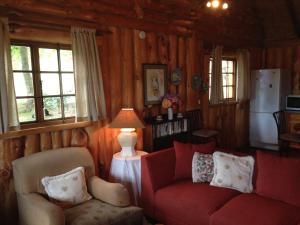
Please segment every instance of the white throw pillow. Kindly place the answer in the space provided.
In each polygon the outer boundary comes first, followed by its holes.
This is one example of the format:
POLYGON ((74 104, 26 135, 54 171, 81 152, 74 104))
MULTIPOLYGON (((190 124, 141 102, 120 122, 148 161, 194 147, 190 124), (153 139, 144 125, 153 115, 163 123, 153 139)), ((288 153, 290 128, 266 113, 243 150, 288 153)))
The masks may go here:
POLYGON ((62 202, 74 205, 79 204, 86 201, 92 199, 91 195, 87 192, 87 188, 85 178, 84 167, 78 167, 64 174, 59 175, 50 177, 49 176, 45 177, 41 180, 46 192, 50 198, 62 202))
POLYGON ((214 168, 214 176, 210 184, 210 185, 215 186, 229 188, 237 190, 244 193, 251 193, 253 190, 252 180, 254 164, 254 160, 252 156, 239 157, 234 155, 221 152, 216 152, 213 154, 214 168))

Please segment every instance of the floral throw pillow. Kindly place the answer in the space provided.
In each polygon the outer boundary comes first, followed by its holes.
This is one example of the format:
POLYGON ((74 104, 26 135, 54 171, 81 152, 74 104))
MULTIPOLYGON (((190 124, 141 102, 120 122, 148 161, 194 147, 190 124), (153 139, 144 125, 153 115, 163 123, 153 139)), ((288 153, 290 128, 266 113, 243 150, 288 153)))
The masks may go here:
POLYGON ((210 184, 210 185, 220 187, 228 188, 237 190, 244 193, 251 193, 253 189, 252 180, 254 164, 254 159, 250 156, 240 157, 222 152, 216 152, 213 154, 214 168, 214 176, 210 184))
POLYGON ((211 182, 212 179, 214 174, 213 171, 214 166, 212 154, 205 154, 197 152, 195 152, 193 156, 192 167, 192 178, 194 183, 201 182, 211 182))

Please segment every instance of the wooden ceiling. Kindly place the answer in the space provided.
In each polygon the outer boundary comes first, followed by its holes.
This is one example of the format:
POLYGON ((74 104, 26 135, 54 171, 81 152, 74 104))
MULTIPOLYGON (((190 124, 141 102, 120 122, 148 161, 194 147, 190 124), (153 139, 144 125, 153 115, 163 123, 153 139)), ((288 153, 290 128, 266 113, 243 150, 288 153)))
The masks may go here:
POLYGON ((292 40, 300 38, 300 0, 276 0, 272 1, 264 0, 255 0, 255 6, 257 10, 257 16, 261 22, 263 29, 263 37, 266 42, 279 41, 285 41, 292 40))
POLYGON ((205 6, 206 0, 1 0, 0 5, 0 14, 9 16, 12 26, 16 27, 37 24, 45 26, 57 26, 57 29, 63 29, 72 25, 81 25, 95 27, 104 32, 106 26, 123 26, 135 29, 166 33, 172 33, 185 36, 196 35, 200 38, 211 43, 219 43, 236 46, 261 46, 266 42, 289 40, 300 38, 300 0, 228 0, 230 4, 230 9, 225 12, 208 10, 205 6))

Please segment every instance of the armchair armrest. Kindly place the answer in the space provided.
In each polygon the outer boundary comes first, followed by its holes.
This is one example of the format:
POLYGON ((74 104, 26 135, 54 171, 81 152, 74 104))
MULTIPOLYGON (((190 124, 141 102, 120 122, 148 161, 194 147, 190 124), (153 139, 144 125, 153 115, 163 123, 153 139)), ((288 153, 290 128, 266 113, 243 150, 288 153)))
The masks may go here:
POLYGON ((88 179, 88 189, 91 194, 96 198, 100 200, 115 206, 124 207, 129 205, 130 203, 130 199, 129 194, 125 186, 121 184, 117 183, 111 183, 99 178, 99 177, 94 176, 88 179))
POLYGON ((18 197, 19 201, 18 201, 21 217, 24 221, 21 221, 21 224, 39 225, 43 224, 44 225, 64 225, 65 223, 65 217, 62 208, 54 204, 47 200, 39 194, 33 193, 29 193, 31 194, 18 194, 18 197))

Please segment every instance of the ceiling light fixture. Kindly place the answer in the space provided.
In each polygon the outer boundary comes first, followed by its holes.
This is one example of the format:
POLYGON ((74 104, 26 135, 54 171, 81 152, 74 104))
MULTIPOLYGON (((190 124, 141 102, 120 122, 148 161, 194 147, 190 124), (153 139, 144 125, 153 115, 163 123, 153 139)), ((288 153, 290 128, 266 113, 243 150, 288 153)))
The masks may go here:
POLYGON ((218 9, 220 8, 224 10, 227 10, 229 8, 229 4, 225 1, 219 0, 209 0, 208 2, 207 0, 206 7, 209 8, 218 9))
POLYGON ((212 4, 209 0, 206 4, 206 5, 209 9, 212 5, 212 4))
POLYGON ((221 3, 217 0, 213 0, 212 3, 212 7, 214 8, 218 8, 220 4, 221 3))
POLYGON ((225 2, 224 4, 223 2, 222 9, 226 10, 227 9, 228 9, 229 6, 228 3, 225 2))

